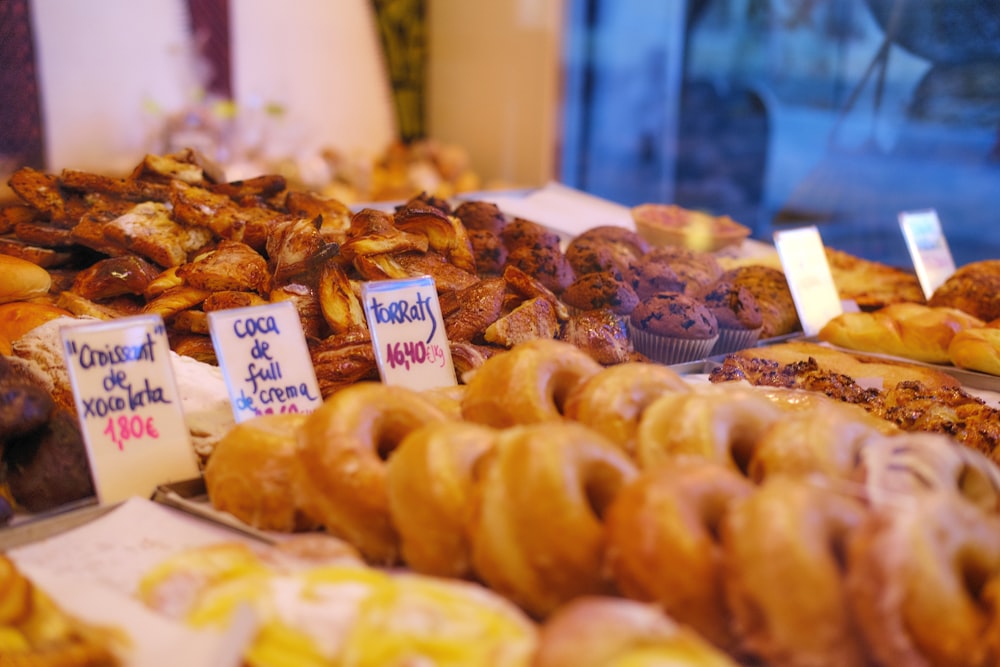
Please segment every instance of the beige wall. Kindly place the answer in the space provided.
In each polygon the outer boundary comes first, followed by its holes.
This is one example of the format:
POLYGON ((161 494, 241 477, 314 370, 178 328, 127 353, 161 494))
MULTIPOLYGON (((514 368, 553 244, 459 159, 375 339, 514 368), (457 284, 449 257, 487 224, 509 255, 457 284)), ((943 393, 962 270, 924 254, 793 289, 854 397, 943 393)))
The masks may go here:
MULTIPOLYGON (((32 0, 48 161, 51 170, 70 168, 117 171, 131 168, 149 147, 151 133, 163 124, 163 117, 191 107, 199 87, 199 71, 188 36, 186 7, 183 0, 32 0)), ((246 142, 258 140, 260 108, 273 103, 286 109, 279 122, 266 122, 266 152, 288 157, 327 146, 367 155, 382 151, 395 135, 395 121, 370 0, 297 0, 288 3, 269 0, 235 0, 231 3, 233 87, 246 127, 246 142)))
POLYGON ((430 64, 428 74, 428 130, 431 137, 463 146, 469 151, 474 167, 486 186, 497 182, 517 186, 536 186, 554 178, 557 155, 560 47, 563 0, 428 0, 430 64))
MULTIPOLYGON (((150 133, 161 124, 163 116, 189 105, 199 82, 186 36, 184 0, 105 0, 83 3, 72 0, 34 0, 49 165, 56 170, 66 167, 115 171, 132 167, 148 146, 150 133)), ((535 186, 553 179, 556 159, 560 45, 563 0, 428 0, 429 50, 427 129, 433 138, 466 148, 484 185, 535 186)), ((371 155, 381 152, 395 134, 395 122, 369 0, 297 0, 293 3, 275 3, 271 0, 241 0, 233 3, 233 84, 241 109, 252 112, 263 104, 278 103, 287 109, 283 122, 269 124, 270 153, 289 154, 325 146, 371 155)))

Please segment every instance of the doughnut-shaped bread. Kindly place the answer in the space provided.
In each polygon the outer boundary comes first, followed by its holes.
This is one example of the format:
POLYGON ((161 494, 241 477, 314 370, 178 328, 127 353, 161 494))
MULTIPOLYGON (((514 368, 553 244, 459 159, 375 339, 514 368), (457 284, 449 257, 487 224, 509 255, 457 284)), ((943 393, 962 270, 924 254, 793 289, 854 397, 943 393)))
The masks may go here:
POLYGON ((669 462, 643 472, 619 494, 609 509, 605 521, 608 542, 607 563, 617 586, 626 597, 657 604, 672 618, 693 628, 716 646, 729 650, 736 648, 723 591, 723 554, 718 531, 726 513, 734 503, 749 496, 755 487, 740 474, 718 463, 700 460, 684 462, 669 462))
POLYGON ((612 443, 582 425, 567 421, 562 424, 535 424, 511 427, 500 433, 493 448, 482 456, 476 469, 479 476, 475 512, 470 528, 473 565, 478 576, 491 588, 513 600, 533 616, 541 618, 569 600, 581 595, 610 593, 613 589, 602 567, 606 540, 601 517, 620 490, 637 475, 633 462, 612 443))
POLYGON ((541 626, 538 646, 532 667, 652 667, 659 666, 736 667, 736 663, 723 653, 715 649, 695 633, 678 624, 654 606, 626 599, 598 596, 586 596, 571 601, 559 609, 541 626))
MULTIPOLYGON (((883 440, 885 428, 873 423, 876 419, 863 410, 857 410, 863 414, 858 415, 851 405, 832 402, 818 402, 810 409, 796 409, 776 420, 758 439, 747 467, 748 476, 758 483, 777 474, 802 476, 817 474, 836 479, 858 481, 861 475, 857 463, 863 449, 874 440, 883 440)), ((886 420, 876 420, 884 424, 886 420)))
POLYGON ((666 460, 679 457, 698 457, 726 465, 742 471, 746 471, 757 441, 771 425, 784 415, 781 409, 767 398, 749 389, 715 386, 698 388, 690 392, 665 394, 651 403, 644 412, 637 431, 636 458, 641 468, 650 468, 666 460))
POLYGON ((430 422, 406 435, 387 463, 387 489, 391 517, 400 537, 403 560, 413 571, 427 574, 465 578, 472 574, 470 548, 466 532, 474 496, 473 469, 479 458, 491 448, 498 432, 488 427, 467 422, 430 422))
POLYGON ((626 453, 633 455, 635 451, 636 432, 644 409, 665 392, 690 392, 690 385, 677 373, 667 366, 636 361, 623 363, 605 368, 577 385, 567 396, 564 407, 565 416, 596 430, 620 446, 626 453))
POLYGON ((399 554, 398 536, 391 522, 386 486, 386 460, 408 433, 428 423, 447 420, 447 415, 415 390, 373 382, 361 382, 338 391, 307 417, 299 430, 297 453, 298 500, 309 518, 333 534, 350 542, 372 563, 389 564, 397 561, 399 554))
POLYGON ((463 416, 467 420, 499 428, 522 424, 563 420, 564 401, 572 389, 581 382, 600 371, 603 367, 583 351, 566 342, 546 339, 539 339, 519 344, 507 352, 497 354, 485 361, 467 382, 467 388, 462 401, 463 416))
POLYGON ((848 552, 848 584, 858 624, 877 664, 892 667, 982 667, 1000 664, 1000 620, 996 603, 1000 582, 1000 519, 948 493, 931 493, 912 497, 909 503, 899 503, 876 512, 858 529, 848 552))
POLYGON ((209 499, 215 509, 229 513, 251 526, 263 530, 286 532, 315 529, 318 525, 306 517, 294 498, 297 432, 307 417, 301 413, 260 415, 235 425, 215 445, 205 466, 203 475, 209 499))
POLYGON ((946 435, 935 433, 907 432, 870 443, 860 453, 860 462, 868 500, 877 507, 890 506, 913 494, 942 493, 954 494, 990 513, 1000 514, 1000 467, 981 452, 965 446, 946 435))
POLYGON ((736 632, 746 653, 762 658, 765 663, 790 667, 840 666, 850 667, 868 664, 865 649, 851 612, 842 561, 851 533, 861 524, 867 512, 861 502, 811 482, 787 476, 777 476, 762 484, 753 495, 731 507, 722 524, 726 596, 736 632))

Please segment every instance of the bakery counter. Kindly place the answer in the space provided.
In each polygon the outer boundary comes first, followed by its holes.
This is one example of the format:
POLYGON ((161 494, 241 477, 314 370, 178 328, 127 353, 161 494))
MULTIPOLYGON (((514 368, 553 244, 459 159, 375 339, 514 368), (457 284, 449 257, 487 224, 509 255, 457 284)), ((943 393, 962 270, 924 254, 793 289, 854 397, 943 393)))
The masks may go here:
MULTIPOLYGON (((999 528, 1000 472, 986 457, 942 434, 908 433, 881 415, 805 389, 710 381, 724 357, 678 366, 633 362, 604 367, 565 341, 539 341, 490 358, 458 391, 428 393, 363 382, 334 393, 316 412, 290 420, 274 415, 243 422, 217 442, 201 482, 161 488, 151 499, 135 498, 84 517, 70 529, 54 516, 6 544, 7 556, 71 615, 131 638, 125 647, 111 642, 124 664, 158 665, 166 642, 183 641, 185 664, 282 664, 292 656, 338 655, 344 664, 423 658, 428 664, 587 665, 564 645, 569 641, 607 659, 642 636, 643 651, 717 664, 799 664, 789 657, 836 655, 854 665, 880 654, 886 664, 909 664, 878 641, 910 607, 890 608, 872 592, 906 584, 917 567, 923 591, 963 591, 955 602, 979 609, 976 591, 948 587, 959 576, 947 558, 930 563, 916 558, 941 530, 954 531, 957 543, 976 549, 999 528), (680 521, 708 492, 717 504, 702 522, 680 521), (749 630, 756 609, 770 609, 769 633, 749 630), (514 655, 486 658, 482 652, 501 639, 514 655), (591 634, 616 641, 586 643, 591 634), (808 601, 786 591, 810 591, 808 601)), ((904 638, 907 647, 922 645, 930 634, 920 625, 904 638)), ((779 349, 795 339, 753 349, 779 349)), ((971 634, 963 647, 983 645, 971 634)))

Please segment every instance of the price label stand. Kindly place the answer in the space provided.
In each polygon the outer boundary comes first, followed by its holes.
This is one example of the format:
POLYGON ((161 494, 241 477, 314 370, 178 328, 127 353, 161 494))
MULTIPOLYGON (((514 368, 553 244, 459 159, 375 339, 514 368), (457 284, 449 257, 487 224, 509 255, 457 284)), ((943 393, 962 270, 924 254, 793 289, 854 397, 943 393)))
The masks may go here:
POLYGON ((77 324, 61 327, 60 336, 98 500, 101 504, 118 502, 133 496, 148 497, 159 485, 198 476, 199 469, 184 416, 170 360, 170 349, 162 319, 155 314, 92 324, 77 324))

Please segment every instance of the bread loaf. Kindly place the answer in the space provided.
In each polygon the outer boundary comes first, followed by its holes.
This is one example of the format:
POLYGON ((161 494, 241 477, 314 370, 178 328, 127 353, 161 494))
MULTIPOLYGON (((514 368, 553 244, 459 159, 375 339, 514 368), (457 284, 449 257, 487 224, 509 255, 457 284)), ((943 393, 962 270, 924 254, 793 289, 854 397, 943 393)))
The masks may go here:
POLYGON ((984 260, 962 266, 937 288, 928 301, 928 305, 957 308, 973 315, 985 321, 989 321, 1000 318, 1000 260, 984 260))
POLYGON ((0 303, 25 300, 45 295, 51 286, 51 277, 47 270, 29 261, 9 255, 0 254, 0 275, 4 276, 0 284, 0 303))
POLYGON ((951 362, 948 347, 956 333, 966 328, 982 326, 985 322, 965 312, 954 308, 934 307, 913 303, 899 303, 886 306, 874 312, 845 312, 831 319, 818 333, 819 339, 837 346, 859 351, 892 355, 927 363, 947 364, 951 362))
POLYGON ((1000 376, 1000 320, 995 320, 987 326, 968 328, 957 333, 952 340, 948 350, 952 362, 955 366, 1000 376))

